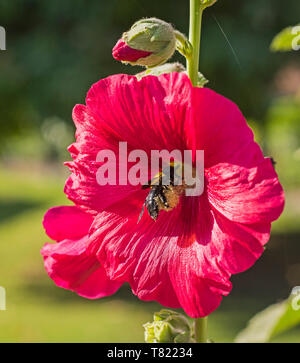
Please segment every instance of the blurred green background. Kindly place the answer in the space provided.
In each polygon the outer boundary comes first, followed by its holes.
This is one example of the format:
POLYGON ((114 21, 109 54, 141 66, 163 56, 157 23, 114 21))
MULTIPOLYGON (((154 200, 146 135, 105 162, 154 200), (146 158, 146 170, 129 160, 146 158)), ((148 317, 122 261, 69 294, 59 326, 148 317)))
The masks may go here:
MULTIPOLYGON (((159 304, 140 302, 125 285, 115 296, 96 301, 86 300, 71 292, 57 288, 45 273, 39 250, 47 240, 41 225, 43 215, 49 206, 67 204, 63 191, 64 180, 68 174, 61 162, 70 158, 65 148, 74 140, 74 130, 71 118, 72 107, 77 103, 83 103, 87 91, 92 83, 113 73, 137 73, 141 69, 122 65, 111 58, 111 50, 123 31, 127 30, 135 20, 147 16, 156 16, 172 23, 182 32, 188 32, 188 0, 87 0, 42 1, 34 0, 0 1, 0 23, 7 31, 7 50, 0 53, 0 285, 7 289, 7 311, 0 311, 0 342, 143 342, 142 324, 150 320, 154 311, 160 308, 159 304)), ((215 6, 207 10, 204 18, 201 60, 201 70, 210 81, 208 86, 230 98, 238 104, 247 118, 265 152, 276 160, 278 173, 286 191, 286 209, 280 220, 274 224, 271 240, 262 258, 249 271, 233 277, 233 292, 209 318, 209 334, 218 342, 230 342, 251 316, 268 305, 287 297, 294 286, 300 285, 300 51, 287 53, 270 53, 269 45, 274 35, 286 26, 300 23, 300 1, 296 0, 219 0, 215 6)), ((300 342, 300 329, 295 329, 276 338, 280 342, 300 342)), ((174 60, 184 61, 179 54, 174 60)))

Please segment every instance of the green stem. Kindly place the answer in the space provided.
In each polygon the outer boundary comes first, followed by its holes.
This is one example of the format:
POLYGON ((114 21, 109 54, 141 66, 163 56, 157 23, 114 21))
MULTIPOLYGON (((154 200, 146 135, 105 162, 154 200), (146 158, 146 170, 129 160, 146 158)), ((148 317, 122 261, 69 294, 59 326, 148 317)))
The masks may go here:
POLYGON ((199 318, 195 319, 194 323, 194 327, 195 337, 196 343, 207 343, 207 317, 203 317, 205 318, 199 318))
POLYGON ((200 43, 201 38, 201 34, 202 16, 204 8, 200 0, 190 0, 190 21, 189 36, 189 40, 193 48, 193 51, 191 55, 187 60, 187 64, 188 74, 190 78, 193 85, 197 86, 198 73, 199 67, 200 43))
MULTIPOLYGON (((201 0, 190 0, 190 17, 189 40, 193 49, 193 51, 189 57, 187 57, 187 66, 188 74, 194 87, 197 86, 198 79, 200 48, 201 34, 202 16, 204 8, 201 0)), ((195 339, 197 343, 207 343, 207 317, 204 318, 199 318, 195 319, 194 325, 195 339)))

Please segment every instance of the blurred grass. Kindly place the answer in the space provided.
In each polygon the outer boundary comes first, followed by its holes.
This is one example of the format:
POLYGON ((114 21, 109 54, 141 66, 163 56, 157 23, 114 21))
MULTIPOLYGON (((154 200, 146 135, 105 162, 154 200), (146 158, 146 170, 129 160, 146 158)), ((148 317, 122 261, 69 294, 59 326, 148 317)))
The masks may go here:
MULTIPOLYGON (((86 300, 69 291, 57 288, 45 273, 39 250, 47 240, 42 227, 42 217, 48 207, 68 203, 62 191, 64 180, 58 173, 43 171, 27 165, 27 171, 0 168, 0 237, 1 249, 0 286, 6 287, 7 297, 7 311, 0 311, 0 342, 143 342, 142 324, 150 320, 153 312, 161 308, 157 303, 139 301, 131 292, 127 285, 122 287, 118 293, 111 297, 93 301, 86 300)), ((289 236, 285 234, 291 223, 289 217, 294 214, 288 203, 286 214, 275 228, 274 242, 254 267, 245 273, 232 278, 234 286, 232 294, 223 300, 221 307, 210 316, 209 323, 209 334, 217 342, 231 342, 236 334, 244 327, 249 318, 275 300, 286 297, 290 289, 284 277, 286 262, 282 260, 282 236, 290 242, 289 236)), ((276 342, 300 342, 300 329, 296 329, 277 338, 276 342)), ((299 248, 291 242, 290 256, 299 256, 299 248), (292 250, 296 246, 298 251, 292 250)), ((294 227, 295 234, 292 240, 296 241, 299 237, 294 227)))

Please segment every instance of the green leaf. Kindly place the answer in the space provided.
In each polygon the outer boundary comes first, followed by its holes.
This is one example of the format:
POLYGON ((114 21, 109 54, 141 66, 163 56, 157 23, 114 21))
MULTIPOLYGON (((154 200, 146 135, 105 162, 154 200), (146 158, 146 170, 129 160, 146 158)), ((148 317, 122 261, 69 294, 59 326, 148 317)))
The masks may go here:
POLYGON ((282 52, 294 50, 299 50, 300 38, 300 24, 299 24, 295 26, 291 26, 284 29, 278 34, 275 36, 270 46, 270 49, 275 52, 282 52))
POLYGON ((260 343, 269 342, 274 337, 281 333, 286 331, 300 324, 300 304, 299 306, 300 296, 298 289, 297 292, 292 294, 289 299, 283 301, 269 306, 269 307, 255 315, 249 322, 246 328, 239 333, 235 339, 235 343, 260 343))
POLYGON ((144 71, 137 74, 136 75, 137 79, 140 80, 144 77, 150 75, 158 76, 162 74, 166 74, 174 72, 185 72, 185 67, 181 64, 177 62, 175 63, 165 63, 159 66, 157 66, 152 68, 148 68, 144 71))
POLYGON ((197 88, 198 87, 202 88, 209 82, 201 72, 198 72, 197 88))

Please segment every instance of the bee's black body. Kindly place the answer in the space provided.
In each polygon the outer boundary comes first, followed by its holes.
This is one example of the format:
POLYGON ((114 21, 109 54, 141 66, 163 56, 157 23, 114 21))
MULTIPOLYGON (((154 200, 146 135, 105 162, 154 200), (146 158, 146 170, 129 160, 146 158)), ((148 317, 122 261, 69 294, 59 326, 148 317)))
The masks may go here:
POLYGON ((147 206, 147 210, 150 216, 154 220, 156 220, 161 209, 168 210, 170 207, 167 196, 166 197, 167 193, 172 191, 174 186, 175 180, 176 175, 174 166, 170 165, 169 174, 166 168, 161 172, 157 178, 152 180, 148 182, 148 184, 142 186, 142 190, 143 189, 151 188, 147 196, 140 215, 138 222, 139 222, 143 214, 145 206, 147 206))
POLYGON ((159 211, 159 201, 163 204, 165 208, 169 207, 166 196, 164 195, 165 191, 169 190, 169 186, 165 185, 154 185, 156 186, 152 186, 150 191, 147 197, 146 198, 145 203, 147 207, 148 212, 151 218, 155 220, 157 219, 159 211))

